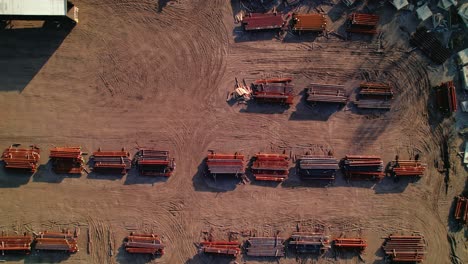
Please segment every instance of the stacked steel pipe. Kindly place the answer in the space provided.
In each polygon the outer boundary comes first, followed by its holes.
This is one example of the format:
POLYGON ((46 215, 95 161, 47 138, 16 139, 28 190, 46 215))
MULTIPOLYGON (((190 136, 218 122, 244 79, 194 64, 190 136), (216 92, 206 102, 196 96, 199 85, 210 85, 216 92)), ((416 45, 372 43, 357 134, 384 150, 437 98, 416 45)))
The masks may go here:
POLYGON ((292 78, 274 78, 272 79, 264 79, 256 80, 252 85, 253 97, 256 101, 263 102, 280 103, 289 105, 293 103, 294 94, 293 93, 293 85, 291 84, 292 78))
POLYGON ((242 20, 242 25, 246 31, 265 30, 280 29, 284 26, 285 22, 283 18, 281 13, 248 13, 242 20))
POLYGON ((343 166, 345 177, 351 180, 356 179, 380 179, 384 177, 384 168, 382 159, 378 156, 373 156, 351 155, 346 155, 343 161, 343 166))
POLYGON ((170 158, 169 151, 158 150, 152 149, 141 149, 135 154, 134 159, 136 165, 141 175, 148 176, 162 176, 167 177, 171 176, 175 168, 175 160, 170 158))
POLYGON ((390 260, 394 262, 423 262, 425 255, 426 245, 423 236, 413 235, 415 236, 400 236, 390 235, 382 247, 385 253, 390 260))
POLYGON ((436 94, 437 104, 439 108, 443 111, 450 112, 456 112, 457 108, 457 103, 455 87, 453 81, 448 81, 450 82, 442 83, 440 86, 436 87, 436 94))
POLYGON ((208 167, 208 170, 211 175, 225 174, 226 175, 240 175, 245 173, 244 155, 236 153, 234 154, 223 154, 211 153, 208 154, 206 163, 208 167))
POLYGON ((40 149, 34 146, 29 149, 15 148, 17 147, 10 146, 3 152, 2 157, 6 168, 17 169, 26 169, 32 172, 36 171, 38 167, 38 163, 40 158, 40 149))
POLYGON ((309 102, 320 102, 337 103, 346 104, 348 99, 343 85, 327 84, 323 84, 311 83, 306 89, 306 100, 309 102))
POLYGON ((83 167, 84 160, 82 156, 81 147, 55 147, 50 150, 49 158, 51 159, 52 163, 53 170, 57 173, 81 174, 83 167))
POLYGON ((292 29, 296 31, 317 31, 321 32, 325 30, 326 28, 326 19, 324 15, 320 14, 293 14, 293 25, 292 29))
POLYGON ((349 32, 353 33, 372 34, 376 34, 377 32, 377 26, 379 22, 379 16, 375 15, 360 13, 352 13, 348 18, 348 25, 346 31, 349 32))
POLYGON ((359 93, 360 97, 372 98, 381 99, 389 99, 393 97, 393 91, 392 87, 388 84, 384 83, 372 82, 364 82, 360 84, 360 89, 359 93))
POLYGON ((444 47, 433 32, 429 32, 426 27, 420 27, 412 35, 410 39, 410 43, 415 46, 421 49, 423 53, 424 53, 433 61, 439 64, 444 63, 451 55, 450 50, 444 47))
POLYGON ((367 247, 367 243, 364 239, 360 238, 335 238, 333 243, 334 247, 341 249, 356 249, 361 251, 365 249, 367 247))
POLYGON ((0 251, 4 256, 5 251, 22 251, 28 253, 31 251, 31 244, 33 240, 32 236, 24 234, 23 236, 5 236, 1 235, 0 238, 0 251))
POLYGON ((51 232, 47 231, 39 233, 35 238, 35 249, 40 250, 66 251, 70 253, 74 253, 78 251, 77 239, 78 237, 77 231, 73 232, 73 233, 68 230, 61 232, 51 232))
POLYGON ((393 174, 393 175, 397 177, 406 176, 419 176, 419 177, 423 176, 426 166, 427 165, 417 160, 395 160, 390 163, 389 169, 393 174))
POLYGON ((106 173, 110 173, 117 172, 122 174, 126 174, 127 170, 131 169, 131 164, 130 153, 124 149, 120 151, 102 151, 99 147, 99 150, 93 153, 92 157, 91 157, 93 165, 93 169, 95 172, 106 173))
POLYGON ((457 196, 456 199, 456 205, 454 214, 454 218, 458 221, 464 224, 466 224, 468 221, 468 199, 465 197, 461 196, 457 196))
POLYGON ((332 156, 305 155, 300 157, 299 157, 297 162, 298 168, 298 172, 302 180, 334 180, 336 172, 339 168, 339 161, 332 156))
POLYGON ((275 181, 280 182, 285 180, 288 176, 288 171, 289 167, 288 156, 283 154, 259 154, 254 155, 254 161, 251 167, 252 172, 256 180, 263 181, 275 181))
POLYGON ((248 256, 264 257, 283 257, 285 253, 285 248, 283 244, 284 243, 284 239, 276 237, 250 237, 247 242, 246 250, 248 256))
POLYGON ((294 250, 298 253, 313 253, 317 254, 319 253, 323 253, 330 248, 330 241, 328 236, 326 236, 322 233, 298 232, 294 232, 291 236, 289 243, 289 247, 294 250))
POLYGON ((200 243, 201 247, 201 252, 211 254, 224 255, 226 256, 237 257, 241 251, 240 247, 239 242, 235 241, 204 241, 200 243))
POLYGON ((130 235, 125 238, 124 246, 126 251, 129 253, 142 254, 163 255, 165 246, 162 243, 158 235, 152 234, 136 234, 132 232, 130 235))

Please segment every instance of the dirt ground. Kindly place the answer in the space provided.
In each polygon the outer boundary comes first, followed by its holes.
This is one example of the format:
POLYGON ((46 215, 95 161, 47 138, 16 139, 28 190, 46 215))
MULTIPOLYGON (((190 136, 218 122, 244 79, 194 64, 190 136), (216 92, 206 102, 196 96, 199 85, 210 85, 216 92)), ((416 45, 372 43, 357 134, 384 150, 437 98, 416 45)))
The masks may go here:
MULTIPOLYGON (((430 86, 454 77, 452 61, 437 67, 418 51, 409 52, 408 34, 400 29, 400 23, 413 30, 416 25, 414 14, 398 13, 388 4, 376 10, 382 16, 383 52, 377 52, 376 39, 369 37, 354 37, 345 41, 336 36, 296 35, 288 34, 282 42, 273 33, 245 34, 234 22, 233 16, 239 9, 239 1, 215 0, 195 0, 163 1, 164 7, 153 0, 75 0, 80 12, 80 22, 74 29, 15 29, 0 32, 0 63, 2 84, 0 90, 0 149, 17 142, 25 146, 36 144, 42 149, 41 168, 32 176, 0 171, 0 228, 8 232, 81 227, 80 252, 72 255, 43 253, 33 253, 29 256, 0 256, 11 262, 32 263, 230 263, 230 259, 199 255, 195 243, 201 240, 201 231, 212 229, 218 239, 227 239, 228 231, 250 231, 263 235, 271 235, 278 231, 286 238, 299 224, 304 231, 321 224, 331 236, 360 234, 369 240, 369 248, 361 255, 365 263, 384 263, 380 245, 388 234, 418 232, 423 233, 428 243, 426 263, 443 264, 458 258, 461 263, 468 263, 467 243, 464 231, 456 228, 449 218, 453 197, 462 193, 467 175, 454 151, 451 156, 452 164, 450 181, 446 189, 443 176, 434 168, 441 160, 441 140, 448 130, 431 116, 430 86), (301 183, 292 170, 290 178, 282 184, 255 183, 243 184, 230 180, 213 182, 199 172, 208 150, 223 152, 241 152, 250 156, 262 150, 300 154, 310 151, 320 154, 331 149, 337 158, 349 154, 377 154, 388 162, 397 154, 404 159, 418 153, 428 165, 427 173, 418 181, 385 179, 381 182, 345 182, 340 175, 333 186, 320 186, 301 183), (78 146, 90 153, 100 147, 111 150, 126 147, 133 154, 138 147, 152 147, 170 150, 177 163, 175 174, 167 180, 141 177, 133 169, 124 177, 84 174, 80 177, 66 177, 54 174, 47 164, 50 146, 78 146), (302 90, 310 81, 345 84, 350 93, 361 80, 387 81, 393 84, 397 94, 391 112, 358 111, 351 105, 341 108, 306 105, 302 97, 302 90), (269 76, 292 76, 297 95, 290 109, 268 105, 239 105, 226 102, 226 95, 234 86, 234 77, 249 80, 269 76), (165 256, 154 259, 126 254, 120 246, 124 237, 134 230, 160 233, 167 245, 165 256), (87 252, 86 230, 90 228, 92 243, 91 252, 87 252), (113 242, 115 249, 109 254, 109 239, 113 242)), ((299 258, 290 254, 278 263, 360 263, 358 257, 351 254, 337 257, 330 252, 320 258, 311 257, 299 258)), ((330 15, 329 28, 341 33, 345 16, 350 10, 340 4, 321 6, 330 15)), ((279 262, 275 260, 240 256, 238 263, 279 262)), ((303 11, 315 12, 313 1, 304 1, 303 11)))

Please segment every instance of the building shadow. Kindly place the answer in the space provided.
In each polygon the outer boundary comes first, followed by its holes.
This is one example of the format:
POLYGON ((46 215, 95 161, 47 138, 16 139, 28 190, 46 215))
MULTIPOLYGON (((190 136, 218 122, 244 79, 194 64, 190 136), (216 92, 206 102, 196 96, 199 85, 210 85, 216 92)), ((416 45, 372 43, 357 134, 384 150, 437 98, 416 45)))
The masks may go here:
POLYGON ((52 169, 51 161, 50 160, 45 164, 41 164, 38 168, 37 172, 33 175, 33 182, 37 182, 56 183, 60 183, 66 178, 79 178, 83 175, 81 174, 56 174, 52 169))
POLYGON ((305 91, 304 90, 299 93, 301 100, 296 104, 295 109, 291 114, 289 118, 290 121, 326 121, 335 113, 340 111, 345 105, 331 103, 331 104, 318 102, 313 104, 308 103, 306 99, 305 91))
MULTIPOLYGON (((137 169, 135 168, 131 168, 127 173, 126 180, 125 178, 124 185, 141 184, 149 184, 154 185, 154 184, 167 182, 170 177, 151 176, 146 176, 140 175, 137 169)), ((171 177, 177 177, 175 172, 171 177)))
POLYGON ((195 191, 202 192, 225 192, 232 191, 236 189, 237 185, 241 184, 241 178, 230 175, 218 175, 215 180, 209 173, 204 159, 197 168, 196 174, 192 177, 192 181, 195 191))
POLYGON ((5 165, 3 161, 0 161, 0 188, 17 188, 28 183, 30 181, 31 177, 34 174, 29 171, 25 170, 9 169, 5 168, 5 165))

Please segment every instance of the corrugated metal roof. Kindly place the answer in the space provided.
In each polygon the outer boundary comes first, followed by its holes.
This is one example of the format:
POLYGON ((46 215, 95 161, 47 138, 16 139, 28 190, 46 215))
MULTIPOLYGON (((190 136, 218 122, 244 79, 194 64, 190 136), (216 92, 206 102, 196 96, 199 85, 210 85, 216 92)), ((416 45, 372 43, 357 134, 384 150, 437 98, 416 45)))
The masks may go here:
POLYGON ((67 15, 67 0, 0 0, 0 15, 29 15, 48 16, 46 15, 55 16, 63 16, 67 15))

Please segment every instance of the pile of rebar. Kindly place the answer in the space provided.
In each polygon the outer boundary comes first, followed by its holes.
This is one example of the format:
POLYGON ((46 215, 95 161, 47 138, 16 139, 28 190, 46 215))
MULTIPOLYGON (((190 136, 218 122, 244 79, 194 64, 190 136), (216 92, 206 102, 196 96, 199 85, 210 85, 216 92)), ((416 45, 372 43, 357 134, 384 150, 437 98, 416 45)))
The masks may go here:
POLYGON ((130 235, 125 238, 124 244, 125 250, 129 253, 142 254, 163 255, 165 246, 162 244, 161 240, 158 235, 152 234, 136 234, 132 232, 130 235))
POLYGON ((444 63, 451 55, 450 50, 444 47, 433 32, 429 32, 426 27, 419 27, 412 35, 410 39, 411 44, 420 48, 422 52, 426 54, 431 60, 439 64, 444 63))
POLYGON ((293 85, 291 84, 292 78, 274 78, 272 79, 266 79, 256 80, 252 85, 253 97, 256 101, 260 102, 264 102, 285 104, 289 105, 293 103, 294 93, 293 85))
POLYGON ((235 257, 240 254, 241 250, 239 244, 239 242, 235 241, 204 241, 200 243, 201 246, 200 250, 204 253, 221 255, 235 257))
POLYGON ((457 196, 456 199, 456 205, 454 215, 455 220, 456 220, 464 224, 466 224, 468 221, 468 199, 465 197, 461 196, 457 196))
POLYGON ((323 253, 330 248, 330 241, 328 236, 326 236, 322 233, 300 232, 294 232, 291 236, 290 240, 288 244, 290 248, 296 251, 296 253, 308 253, 319 254, 323 253))
POLYGON ((242 22, 243 27, 245 31, 264 30, 281 29, 285 22, 283 18, 281 13, 275 13, 250 13, 243 17, 242 22))
POLYGON ((393 175, 397 177, 406 176, 419 176, 419 177, 423 176, 424 172, 426 168, 426 164, 423 163, 417 160, 395 160, 391 162, 389 168, 393 175))
POLYGON ((382 247, 386 255, 391 261, 396 262, 422 262, 425 256, 426 244, 423 236, 418 235, 408 236, 400 236, 390 235, 386 240, 382 247))
POLYGON ((4 151, 2 155, 2 159, 4 162, 6 168, 15 169, 25 169, 34 172, 37 170, 40 157, 40 149, 34 146, 29 149, 15 148, 17 147, 10 146, 4 151))
POLYGON ((326 28, 326 20, 325 15, 319 14, 293 14, 293 20, 292 18, 293 24, 292 29, 296 31, 317 31, 321 32, 325 30, 326 28))
POLYGON ((360 84, 360 88, 359 95, 362 98, 366 98, 385 99, 391 99, 393 96, 393 91, 392 87, 388 84, 384 83, 370 82, 364 82, 360 84))
POLYGON ((208 168, 209 173, 214 176, 220 174, 230 175, 234 175, 239 176, 244 174, 245 172, 244 155, 236 153, 234 154, 224 154, 210 153, 207 157, 206 163, 208 168))
POLYGON ((99 151, 94 152, 91 158, 93 167, 93 171, 103 173, 112 173, 116 172, 122 174, 126 174, 127 170, 131 169, 131 164, 130 153, 123 148, 121 151, 102 151, 99 147, 99 151))
POLYGON ((28 254, 30 253, 31 249, 31 244, 33 240, 32 236, 24 234, 23 236, 0 236, 0 252, 4 255, 6 250, 7 251, 22 251, 28 254))
POLYGON ((251 167, 252 172, 256 180, 261 181, 273 181, 280 182, 285 180, 288 176, 289 165, 288 156, 283 154, 259 154, 254 155, 254 161, 251 167))
POLYGON ((379 22, 379 16, 370 14, 358 13, 352 13, 348 18, 348 23, 346 31, 349 32, 353 33, 372 34, 376 34, 377 32, 377 26, 379 22))
POLYGON ((349 155, 346 155, 342 162, 345 177, 350 180, 361 179, 368 179, 377 180, 381 179, 385 176, 384 171, 384 167, 382 159, 378 156, 349 155))
POLYGON ((306 98, 307 102, 320 102, 335 103, 346 104, 348 99, 343 85, 325 84, 311 83, 306 89, 306 98))
POLYGON ((51 159, 53 170, 57 173, 77 174, 81 174, 83 167, 84 161, 82 155, 81 147, 55 147, 50 150, 49 158, 51 159))
POLYGON ((437 104, 439 109, 446 112, 456 112, 457 110, 457 103, 455 87, 453 81, 449 81, 449 82, 442 83, 440 86, 436 87, 436 98, 437 104))
POLYGON ((175 169, 175 160, 170 158, 169 151, 158 150, 152 149, 141 149, 134 155, 134 161, 138 169, 140 174, 146 176, 159 176, 170 177, 175 169))
POLYGON ((284 243, 284 239, 276 237, 250 237, 247 242, 246 249, 246 253, 248 256, 263 257, 283 257, 285 253, 285 248, 283 244, 284 243))
POLYGON ((66 251, 70 253, 74 253, 78 251, 77 238, 78 236, 77 231, 73 232, 73 233, 68 230, 65 230, 61 232, 51 232, 47 231, 39 233, 35 238, 35 249, 40 250, 64 251, 66 251))
POLYGON ((367 246, 367 241, 361 238, 335 238, 333 241, 333 246, 340 249, 356 249, 360 251, 364 250, 367 246))
POLYGON ((339 161, 332 156, 318 155, 305 155, 299 157, 297 161, 298 173, 302 180, 328 180, 333 181, 335 178, 336 172, 339 168, 339 161))

